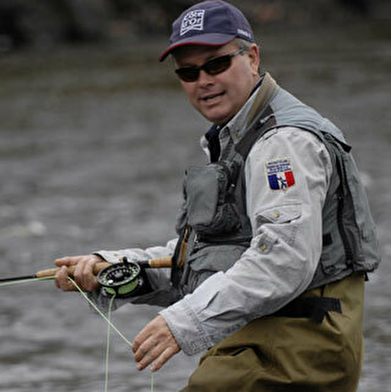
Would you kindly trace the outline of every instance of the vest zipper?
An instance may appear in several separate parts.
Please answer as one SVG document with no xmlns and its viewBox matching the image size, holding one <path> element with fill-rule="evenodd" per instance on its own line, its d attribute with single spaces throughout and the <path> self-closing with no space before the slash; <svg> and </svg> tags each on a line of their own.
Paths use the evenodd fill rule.
<svg viewBox="0 0 391 392">
<path fill-rule="evenodd" d="M 348 195 L 351 196 L 346 174 L 345 167 L 342 156 L 336 158 L 336 165 L 339 176 L 340 182 L 337 192 L 338 201 L 337 218 L 337 222 L 344 249 L 346 260 L 346 264 L 354 270 L 354 253 L 350 242 L 349 237 L 346 231 L 343 217 L 343 213 L 345 209 L 345 186 L 346 188 L 346 194 L 350 194 Z M 343 149 L 338 145 L 333 139 L 332 144 L 339 150 Z"/>
<path fill-rule="evenodd" d="M 343 190 L 343 186 L 344 185 L 340 184 L 338 194 L 338 205 L 337 216 L 338 226 L 341 238 L 343 243 L 345 254 L 346 260 L 346 264 L 349 266 L 353 266 L 353 253 L 345 228 L 343 220 L 344 200 Z"/>
</svg>

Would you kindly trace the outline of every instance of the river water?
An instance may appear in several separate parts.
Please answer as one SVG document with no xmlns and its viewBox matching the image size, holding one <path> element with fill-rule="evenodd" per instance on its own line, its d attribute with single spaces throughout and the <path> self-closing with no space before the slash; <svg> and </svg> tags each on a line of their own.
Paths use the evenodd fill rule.
<svg viewBox="0 0 391 392">
<path fill-rule="evenodd" d="M 171 71 L 171 64 L 158 64 L 156 58 L 165 43 L 159 42 L 136 46 L 134 42 L 127 45 L 68 48 L 45 53 L 27 52 L 3 56 L 0 60 L 0 238 L 1 276 L 25 275 L 51 266 L 52 261 L 59 256 L 89 253 L 96 250 L 146 246 L 163 243 L 174 236 L 173 225 L 180 196 L 183 167 L 205 160 L 197 141 L 208 125 L 188 104 Z M 261 49 L 264 69 L 269 70 L 281 85 L 337 123 L 354 146 L 354 153 L 368 191 L 382 246 L 383 264 L 367 285 L 365 330 L 366 354 L 359 392 L 391 392 L 390 358 L 391 338 L 391 232 L 390 123 L 390 93 L 391 49 L 390 40 L 375 26 L 365 25 L 307 32 L 303 30 L 287 35 L 282 31 L 262 31 Z M 104 390 L 106 323 L 92 311 L 80 294 L 59 292 L 50 281 L 0 288 L 0 390 L 9 392 L 46 391 L 68 391 L 89 392 Z M 150 391 L 150 374 L 136 371 L 128 346 L 118 337 L 112 334 L 109 391 Z M 199 359 L 179 354 L 155 375 L 155 392 L 169 392 L 181 388 Z M 131 339 L 156 314 L 158 308 L 143 306 L 126 306 L 113 314 L 113 322 Z"/>
</svg>

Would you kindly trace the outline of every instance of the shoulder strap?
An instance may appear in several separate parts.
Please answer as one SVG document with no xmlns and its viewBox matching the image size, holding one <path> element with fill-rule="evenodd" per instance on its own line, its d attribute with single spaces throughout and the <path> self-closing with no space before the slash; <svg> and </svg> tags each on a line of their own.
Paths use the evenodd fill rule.
<svg viewBox="0 0 391 392">
<path fill-rule="evenodd" d="M 235 149 L 243 158 L 245 161 L 252 147 L 256 141 L 260 138 L 268 131 L 275 127 L 277 123 L 272 110 L 270 106 L 268 106 L 261 116 L 263 118 L 257 118 L 252 124 L 250 130 L 246 131 L 246 135 L 236 144 Z"/>
</svg>

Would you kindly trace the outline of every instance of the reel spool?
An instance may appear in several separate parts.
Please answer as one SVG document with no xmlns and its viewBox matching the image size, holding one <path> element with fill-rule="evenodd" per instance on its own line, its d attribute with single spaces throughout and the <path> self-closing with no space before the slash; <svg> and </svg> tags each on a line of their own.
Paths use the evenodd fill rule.
<svg viewBox="0 0 391 392">
<path fill-rule="evenodd" d="M 145 291 L 146 287 L 146 279 L 143 278 L 142 273 L 142 269 L 140 265 L 134 262 L 128 262 L 126 257 L 124 257 L 123 262 L 110 265 L 101 271 L 98 275 L 98 282 L 105 290 L 109 294 L 122 298 L 133 296 L 141 291 Z"/>
</svg>

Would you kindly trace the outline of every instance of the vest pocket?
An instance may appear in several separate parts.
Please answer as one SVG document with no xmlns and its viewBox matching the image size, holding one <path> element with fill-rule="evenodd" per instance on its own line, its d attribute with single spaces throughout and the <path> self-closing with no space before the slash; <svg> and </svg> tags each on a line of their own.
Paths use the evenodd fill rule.
<svg viewBox="0 0 391 392">
<path fill-rule="evenodd" d="M 225 244 L 223 245 L 210 245 L 202 248 L 191 255 L 188 260 L 189 265 L 188 288 L 190 293 L 206 279 L 215 273 L 221 271 L 225 272 L 234 265 L 236 261 L 240 258 L 242 254 L 247 248 L 246 246 Z"/>
<path fill-rule="evenodd" d="M 234 194 L 236 175 L 236 168 L 233 162 L 227 163 L 219 162 L 221 163 L 211 164 L 204 166 L 194 166 L 189 168 L 186 173 L 185 186 L 186 211 L 189 225 L 193 228 L 199 237 L 208 236 L 216 236 L 224 234 L 236 232 L 240 227 L 240 219 L 235 206 L 235 201 Z"/>
</svg>

